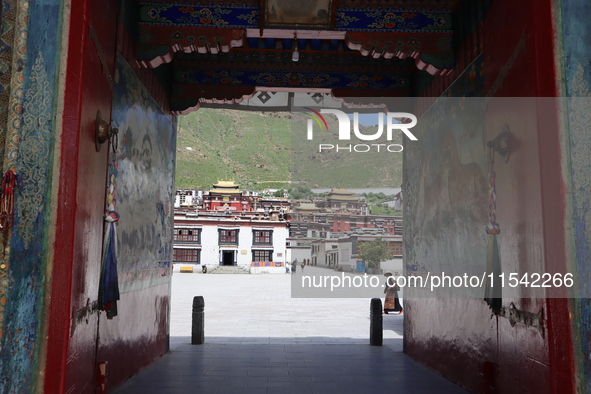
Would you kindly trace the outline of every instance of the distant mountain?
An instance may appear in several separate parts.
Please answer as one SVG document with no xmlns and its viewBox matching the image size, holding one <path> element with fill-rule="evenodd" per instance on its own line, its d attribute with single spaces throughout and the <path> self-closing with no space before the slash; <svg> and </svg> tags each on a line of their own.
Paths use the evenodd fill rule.
<svg viewBox="0 0 591 394">
<path fill-rule="evenodd" d="M 233 180 L 244 188 L 260 189 L 267 188 L 289 188 L 291 182 L 310 187 L 364 188 L 369 187 L 399 187 L 402 180 L 402 153 L 385 153 L 386 144 L 400 143 L 401 137 L 397 135 L 395 141 L 367 141 L 364 145 L 383 143 L 380 154 L 376 152 L 377 146 L 372 146 L 371 152 L 362 152 L 367 147 L 358 145 L 358 152 L 332 149 L 319 152 L 319 143 L 337 145 L 336 138 L 318 132 L 312 141 L 307 141 L 305 126 L 309 116 L 303 113 L 295 114 L 283 112 L 253 112 L 218 109 L 201 109 L 186 116 L 179 117 L 177 147 L 176 188 L 208 188 L 219 179 Z M 329 130 L 336 134 L 338 126 L 333 116 L 326 116 Z M 366 128 L 360 125 L 360 131 L 370 134 L 376 131 L 376 127 Z M 346 148 L 346 144 L 341 141 L 338 148 Z"/>
</svg>

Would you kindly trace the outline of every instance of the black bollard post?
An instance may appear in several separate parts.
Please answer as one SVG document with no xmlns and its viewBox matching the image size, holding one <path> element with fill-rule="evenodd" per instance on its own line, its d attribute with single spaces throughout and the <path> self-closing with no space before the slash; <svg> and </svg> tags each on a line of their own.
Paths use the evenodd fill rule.
<svg viewBox="0 0 591 394">
<path fill-rule="evenodd" d="M 382 346 L 383 338 L 383 327 L 382 304 L 380 298 L 372 298 L 370 305 L 370 345 L 375 346 Z"/>
<path fill-rule="evenodd" d="M 195 296 L 193 300 L 192 315 L 192 330 L 191 343 L 195 345 L 196 344 L 204 344 L 204 300 L 203 296 Z"/>
</svg>

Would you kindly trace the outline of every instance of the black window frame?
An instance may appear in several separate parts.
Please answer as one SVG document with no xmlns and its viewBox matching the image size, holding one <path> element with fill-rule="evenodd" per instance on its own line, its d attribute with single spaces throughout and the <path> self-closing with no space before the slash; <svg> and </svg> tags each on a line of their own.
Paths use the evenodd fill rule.
<svg viewBox="0 0 591 394">
<path fill-rule="evenodd" d="M 239 237 L 239 229 L 219 229 L 218 232 L 218 244 L 221 245 L 238 245 Z M 229 234 L 232 233 L 233 235 Z"/>
<path fill-rule="evenodd" d="M 254 230 L 253 228 L 253 245 L 272 245 L 273 243 L 273 230 L 269 229 L 270 230 Z M 261 234 L 257 235 L 257 233 L 266 233 L 266 236 L 265 236 Z M 263 238 L 263 240 L 260 239 Z"/>
<path fill-rule="evenodd" d="M 259 249 L 257 250 L 253 249 L 252 252 L 252 261 L 257 262 L 272 262 L 273 260 L 273 250 L 267 249 Z M 264 254 L 266 254 L 266 256 L 262 259 L 257 258 Z"/>
<path fill-rule="evenodd" d="M 201 260 L 201 249 L 187 248 L 174 248 L 172 257 L 173 263 L 185 263 L 200 264 Z M 183 257 L 183 260 L 178 258 Z M 196 261 L 194 258 L 196 254 Z M 192 259 L 188 259 L 191 257 Z"/>
<path fill-rule="evenodd" d="M 173 241 L 178 242 L 190 243 L 194 243 L 201 244 L 201 234 L 202 228 L 175 228 L 174 231 Z"/>
</svg>

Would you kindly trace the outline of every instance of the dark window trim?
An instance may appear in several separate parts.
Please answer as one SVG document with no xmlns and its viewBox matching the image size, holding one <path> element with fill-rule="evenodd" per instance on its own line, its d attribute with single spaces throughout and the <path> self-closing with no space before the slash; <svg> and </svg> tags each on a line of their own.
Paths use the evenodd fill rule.
<svg viewBox="0 0 591 394">
<path fill-rule="evenodd" d="M 273 261 L 273 257 L 274 251 L 270 249 L 253 249 L 252 252 L 252 261 L 263 261 L 261 262 L 267 261 L 271 262 Z M 264 253 L 267 255 L 266 259 L 259 259 L 256 257 L 257 253 L 260 254 Z"/>
<path fill-rule="evenodd" d="M 190 248 L 173 248 L 173 262 L 180 263 L 185 263 L 200 264 L 201 258 L 201 249 Z M 195 259 L 190 259 L 188 258 L 197 258 Z"/>
<path fill-rule="evenodd" d="M 273 231 L 272 229 L 266 230 L 257 230 L 253 229 L 253 245 L 272 245 L 273 243 Z M 263 242 L 257 241 L 257 237 L 256 234 L 257 232 L 266 233 L 268 233 L 268 242 Z M 264 235 L 263 238 L 265 238 Z"/>
<path fill-rule="evenodd" d="M 201 244 L 201 238 L 202 228 L 175 228 L 174 230 L 173 241 L 178 242 L 190 243 L 194 243 Z"/>
<path fill-rule="evenodd" d="M 239 241 L 239 229 L 218 229 L 218 244 L 221 245 L 238 245 Z M 223 235 L 222 236 L 223 232 L 234 232 L 234 237 L 233 235 L 234 240 L 229 240 L 228 242 L 227 238 L 229 237 L 232 238 L 231 235 Z M 226 240 L 222 240 L 223 236 Z"/>
</svg>

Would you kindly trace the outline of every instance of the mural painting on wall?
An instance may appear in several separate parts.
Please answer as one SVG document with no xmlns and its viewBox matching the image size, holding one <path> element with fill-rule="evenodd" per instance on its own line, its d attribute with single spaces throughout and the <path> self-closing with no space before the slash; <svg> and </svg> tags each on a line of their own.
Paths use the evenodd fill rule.
<svg viewBox="0 0 591 394">
<path fill-rule="evenodd" d="M 119 146 L 114 159 L 118 164 L 117 187 L 117 210 L 120 216 L 117 231 L 117 257 L 120 271 L 131 273 L 143 270 L 151 270 L 152 274 L 133 275 L 134 281 L 121 280 L 123 292 L 159 284 L 163 280 L 169 280 L 167 274 L 171 259 L 172 220 L 174 175 L 175 130 L 170 119 L 164 114 L 121 56 L 117 60 L 112 116 L 114 125 L 119 128 Z"/>
<path fill-rule="evenodd" d="M 443 97 L 484 97 L 484 67 L 483 56 L 479 55 L 466 69 L 447 91 L 444 92 Z"/>
<path fill-rule="evenodd" d="M 405 163 L 404 186 L 406 194 L 406 217 L 408 221 L 405 230 L 407 273 L 445 273 L 451 275 L 481 275 L 486 269 L 488 236 L 485 229 L 488 222 L 489 182 L 486 151 L 485 124 L 486 99 L 471 97 L 453 97 L 454 91 L 448 91 L 445 98 L 439 99 L 420 120 L 416 129 L 418 141 L 405 149 Z M 462 93 L 471 92 L 477 97 L 480 85 L 475 74 L 468 70 L 457 83 L 472 87 Z M 478 291 L 484 297 L 482 288 L 465 295 L 478 296 Z M 479 74 L 479 63 L 472 70 Z"/>
<path fill-rule="evenodd" d="M 330 27 L 332 4 L 332 0 L 265 0 L 265 7 L 266 25 L 282 27 L 291 26 L 322 27 L 326 28 Z"/>
</svg>

